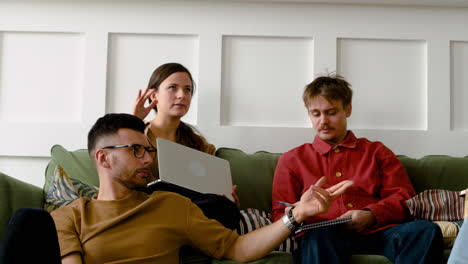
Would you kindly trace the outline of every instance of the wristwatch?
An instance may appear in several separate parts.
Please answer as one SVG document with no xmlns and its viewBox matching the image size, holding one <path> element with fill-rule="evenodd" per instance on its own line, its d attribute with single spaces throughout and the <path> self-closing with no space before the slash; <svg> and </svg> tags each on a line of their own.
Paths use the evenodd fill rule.
<svg viewBox="0 0 468 264">
<path fill-rule="evenodd" d="M 292 232 L 294 233 L 301 225 L 295 219 L 292 212 L 294 208 L 293 208 L 286 213 L 288 214 L 282 215 L 284 216 L 280 219 L 282 220 L 284 225 Z"/>
</svg>

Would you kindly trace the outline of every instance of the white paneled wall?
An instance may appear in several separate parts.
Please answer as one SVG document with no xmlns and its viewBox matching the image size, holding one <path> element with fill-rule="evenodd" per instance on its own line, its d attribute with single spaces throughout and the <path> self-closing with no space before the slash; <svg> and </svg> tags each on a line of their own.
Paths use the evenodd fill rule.
<svg viewBox="0 0 468 264">
<path fill-rule="evenodd" d="M 283 152 L 312 139 L 314 135 L 301 99 L 302 90 L 317 74 L 336 71 L 350 81 L 355 92 L 353 111 L 349 124 L 357 135 L 384 142 L 397 153 L 417 157 L 430 154 L 468 155 L 468 76 L 468 8 L 324 4 L 271 1 L 206 1 L 120 0 L 116 1 L 26 0 L 3 0 L 0 7 L 0 171 L 41 187 L 51 146 L 59 143 L 69 149 L 86 148 L 86 133 L 96 119 L 107 112 L 130 112 L 138 89 L 145 89 L 151 73 L 158 65 L 173 61 L 182 63 L 191 70 L 197 86 L 191 110 L 184 120 L 197 126 L 208 139 L 217 146 L 236 147 L 248 152 L 259 150 Z"/>
<path fill-rule="evenodd" d="M 309 127 L 308 117 L 304 113 L 304 105 L 301 100 L 303 88 L 313 77 L 313 56 L 314 52 L 312 39 L 302 38 L 239 36 L 223 36 L 223 67 L 221 91 L 221 125 L 230 126 L 244 126 L 249 127 L 253 126 L 276 127 Z M 285 112 L 284 106 L 289 107 Z"/>
<path fill-rule="evenodd" d="M 79 122 L 81 117 L 83 82 L 84 38 L 83 34 L 67 33 L 35 32 L 22 32 L 5 32 L 1 34 L 2 43 L 1 78 L 0 85 L 2 93 L 0 97 L 0 117 L 1 121 L 22 122 Z M 65 100 L 69 97 L 75 100 Z"/>
<path fill-rule="evenodd" d="M 145 34 L 110 34 L 109 39 L 109 51 L 108 64 L 107 105 L 106 112 L 123 112 L 130 113 L 132 110 L 131 100 L 136 98 L 138 89 L 145 90 L 148 84 L 151 75 L 155 68 L 167 62 L 178 62 L 189 68 L 196 84 L 198 83 L 198 36 L 194 35 Z M 197 116 L 197 94 L 195 94 L 192 100 L 190 111 L 184 118 L 185 121 L 195 125 Z"/>
<path fill-rule="evenodd" d="M 452 128 L 455 130 L 459 130 L 468 132 L 468 71 L 468 42 L 453 41 L 451 44 L 451 77 L 452 99 L 452 122 L 453 120 Z"/>
<path fill-rule="evenodd" d="M 368 39 L 338 39 L 338 61 L 337 70 L 351 83 L 354 92 L 353 111 L 358 114 L 352 115 L 349 122 L 352 129 L 411 130 L 427 130 L 427 67 L 427 46 L 425 41 Z M 368 68 L 372 64 L 372 69 Z"/>
</svg>

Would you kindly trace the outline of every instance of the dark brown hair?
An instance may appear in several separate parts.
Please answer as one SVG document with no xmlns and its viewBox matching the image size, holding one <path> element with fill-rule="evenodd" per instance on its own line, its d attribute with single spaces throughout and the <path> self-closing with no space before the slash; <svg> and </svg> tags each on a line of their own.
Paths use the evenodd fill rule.
<svg viewBox="0 0 468 264">
<path fill-rule="evenodd" d="M 119 130 L 125 128 L 131 129 L 138 132 L 144 133 L 145 125 L 143 121 L 136 116 L 124 113 L 111 113 L 105 115 L 97 120 L 90 130 L 88 134 L 88 152 L 91 156 L 95 154 L 94 153 L 97 144 L 100 139 L 118 133 Z"/>
<path fill-rule="evenodd" d="M 188 69 L 184 66 L 178 63 L 167 63 L 162 65 L 161 65 L 157 68 L 154 71 L 151 76 L 148 84 L 148 88 L 157 90 L 158 91 L 160 84 L 171 75 L 178 72 L 187 73 L 191 81 L 192 85 L 192 89 L 191 94 L 193 95 L 194 90 L 195 88 L 195 84 L 193 80 L 192 76 Z M 157 113 L 157 108 L 155 105 L 154 109 Z M 150 104 L 151 103 L 151 99 L 149 99 Z"/>
<path fill-rule="evenodd" d="M 192 89 L 191 93 L 193 96 L 195 85 L 192 76 L 188 69 L 184 66 L 178 63 L 166 63 L 156 68 L 151 76 L 148 84 L 148 88 L 158 90 L 161 83 L 171 75 L 178 72 L 187 73 L 192 83 Z M 176 142 L 186 146 L 197 150 L 204 151 L 204 143 L 200 135 L 197 134 L 191 126 L 181 121 L 180 120 L 180 124 L 176 131 Z M 154 109 L 157 113 L 157 108 L 155 105 Z M 152 99 L 149 99 L 150 104 Z"/>
<path fill-rule="evenodd" d="M 303 100 L 306 108 L 307 108 L 311 98 L 318 96 L 322 96 L 328 100 L 338 100 L 342 102 L 343 108 L 351 104 L 353 92 L 349 83 L 342 76 L 332 73 L 325 76 L 321 76 L 317 78 L 312 82 L 306 86 L 303 95 Z"/>
</svg>

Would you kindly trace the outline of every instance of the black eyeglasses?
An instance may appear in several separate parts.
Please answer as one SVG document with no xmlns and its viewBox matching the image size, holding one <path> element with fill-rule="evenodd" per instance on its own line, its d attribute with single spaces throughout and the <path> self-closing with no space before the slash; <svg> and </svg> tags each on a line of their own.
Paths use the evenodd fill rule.
<svg viewBox="0 0 468 264">
<path fill-rule="evenodd" d="M 128 147 L 133 149 L 134 156 L 139 159 L 144 157 L 145 153 L 148 152 L 148 153 L 154 160 L 156 152 L 156 148 L 155 148 L 151 146 L 145 146 L 138 144 L 131 144 L 129 145 L 121 145 L 107 146 L 102 148 L 105 149 L 109 149 L 124 148 Z"/>
</svg>

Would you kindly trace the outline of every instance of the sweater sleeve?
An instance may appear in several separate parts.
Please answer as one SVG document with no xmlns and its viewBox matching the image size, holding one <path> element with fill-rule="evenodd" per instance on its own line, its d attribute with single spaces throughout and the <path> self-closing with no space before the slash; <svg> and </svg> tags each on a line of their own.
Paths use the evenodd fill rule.
<svg viewBox="0 0 468 264">
<path fill-rule="evenodd" d="M 188 243 L 193 247 L 197 248 L 204 253 L 216 259 L 221 259 L 229 248 L 235 243 L 239 236 L 236 232 L 229 229 L 220 224 L 219 222 L 213 219 L 208 219 L 203 213 L 199 207 L 194 204 L 189 200 L 187 200 L 186 205 L 188 214 L 187 215 L 187 231 Z"/>
<path fill-rule="evenodd" d="M 68 206 L 64 206 L 52 212 L 51 215 L 54 221 L 58 235 L 61 258 L 73 253 L 78 253 L 82 254 L 83 251 L 75 223 L 72 208 Z"/>
<path fill-rule="evenodd" d="M 276 167 L 273 181 L 272 192 L 272 213 L 271 217 L 273 221 L 275 221 L 282 217 L 284 213 L 285 206 L 277 203 L 277 201 L 281 201 L 289 203 L 294 203 L 300 200 L 302 190 L 302 186 L 301 182 L 298 178 L 293 168 L 294 164 L 291 159 L 295 158 L 288 152 L 281 156 Z"/>
<path fill-rule="evenodd" d="M 397 157 L 393 153 L 393 152 L 384 146 L 381 147 L 383 148 L 378 151 L 377 156 L 380 169 L 381 184 L 380 193 L 380 199 L 377 203 L 370 204 L 365 207 L 374 213 L 377 222 L 375 227 L 380 227 L 388 224 L 402 222 L 407 219 L 408 213 L 405 201 L 415 195 L 415 191 L 411 183 L 404 167 Z"/>
</svg>

